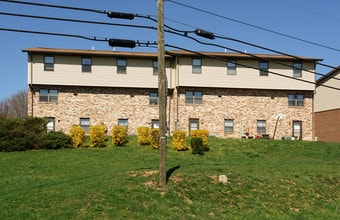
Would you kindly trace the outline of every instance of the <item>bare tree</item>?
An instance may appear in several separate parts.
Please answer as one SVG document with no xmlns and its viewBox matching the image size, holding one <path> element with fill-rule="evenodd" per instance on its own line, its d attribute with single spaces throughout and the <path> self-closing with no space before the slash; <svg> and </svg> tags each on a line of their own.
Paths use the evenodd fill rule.
<svg viewBox="0 0 340 220">
<path fill-rule="evenodd" d="M 3 117 L 7 117 L 8 115 L 8 106 L 6 102 L 4 101 L 0 101 L 0 118 Z"/>
<path fill-rule="evenodd" d="M 0 107 L 0 112 L 7 113 L 4 117 L 14 117 L 21 118 L 26 117 L 28 113 L 27 110 L 28 99 L 27 96 L 27 91 L 23 90 L 21 90 L 14 94 L 9 98 L 8 98 L 4 101 L 2 101 L 2 103 Z"/>
</svg>

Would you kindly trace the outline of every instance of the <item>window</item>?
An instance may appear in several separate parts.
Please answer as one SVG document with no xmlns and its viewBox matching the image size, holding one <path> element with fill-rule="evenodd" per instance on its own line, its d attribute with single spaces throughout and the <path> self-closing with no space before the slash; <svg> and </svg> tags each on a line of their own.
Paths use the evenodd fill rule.
<svg viewBox="0 0 340 220">
<path fill-rule="evenodd" d="M 152 105 L 158 105 L 158 93 L 156 92 L 150 92 L 149 97 L 149 104 Z"/>
<path fill-rule="evenodd" d="M 117 66 L 117 73 L 120 74 L 124 74 L 126 73 L 127 61 L 126 59 L 117 59 L 117 64 L 116 62 Z"/>
<path fill-rule="evenodd" d="M 265 61 L 261 61 L 259 62 L 260 76 L 268 76 L 269 64 L 269 63 Z"/>
<path fill-rule="evenodd" d="M 90 118 L 80 118 L 80 126 L 87 132 L 89 132 L 90 122 Z"/>
<path fill-rule="evenodd" d="M 302 140 L 302 122 L 300 121 L 293 121 L 293 132 L 292 136 L 297 138 L 298 140 Z"/>
<path fill-rule="evenodd" d="M 266 133 L 266 121 L 264 120 L 257 120 L 257 133 Z"/>
<path fill-rule="evenodd" d="M 293 64 L 293 76 L 296 77 L 302 77 L 302 64 L 303 63 L 295 62 Z"/>
<path fill-rule="evenodd" d="M 304 95 L 298 94 L 289 94 L 288 97 L 288 106 L 304 106 Z"/>
<path fill-rule="evenodd" d="M 227 61 L 227 74 L 230 75 L 236 75 L 236 68 L 237 64 L 236 61 Z"/>
<path fill-rule="evenodd" d="M 44 59 L 44 70 L 47 71 L 54 71 L 54 57 L 52 56 L 45 56 Z"/>
<path fill-rule="evenodd" d="M 154 60 L 153 63 L 153 75 L 158 75 L 158 61 Z"/>
<path fill-rule="evenodd" d="M 185 94 L 185 103 L 194 104 L 201 104 L 202 102 L 202 92 L 200 91 L 186 91 Z"/>
<path fill-rule="evenodd" d="M 91 72 L 92 70 L 91 65 L 92 67 L 92 59 L 90 58 L 82 58 L 81 60 L 82 68 L 82 72 Z"/>
<path fill-rule="evenodd" d="M 52 89 L 40 89 L 39 92 L 39 101 L 42 102 L 58 102 L 58 90 Z"/>
<path fill-rule="evenodd" d="M 192 59 L 192 73 L 201 73 L 202 60 L 200 59 Z"/>
<path fill-rule="evenodd" d="M 54 117 L 50 117 L 48 119 L 47 117 L 47 122 L 46 129 L 47 127 L 47 132 L 55 131 L 55 119 Z"/>
<path fill-rule="evenodd" d="M 233 130 L 234 126 L 234 120 L 232 119 L 225 119 L 224 122 L 224 132 L 233 132 L 234 128 Z"/>
<path fill-rule="evenodd" d="M 159 128 L 159 120 L 157 119 L 152 119 L 151 124 L 151 128 Z"/>
<path fill-rule="evenodd" d="M 128 130 L 128 119 L 118 119 L 118 125 L 120 126 L 124 126 L 126 129 L 126 134 Z"/>
<path fill-rule="evenodd" d="M 193 118 L 189 119 L 189 133 L 190 135 L 190 131 L 194 130 L 198 130 L 199 128 L 199 119 L 191 119 Z"/>
</svg>

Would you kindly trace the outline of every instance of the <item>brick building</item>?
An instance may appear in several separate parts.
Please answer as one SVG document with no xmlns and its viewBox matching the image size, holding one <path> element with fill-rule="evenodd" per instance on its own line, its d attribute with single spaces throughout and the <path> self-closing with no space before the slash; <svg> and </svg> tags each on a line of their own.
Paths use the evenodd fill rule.
<svg viewBox="0 0 340 220">
<path fill-rule="evenodd" d="M 177 129 L 189 131 L 193 129 L 206 129 L 214 136 L 239 138 L 246 135 L 253 137 L 265 134 L 279 139 L 283 136 L 294 136 L 304 140 L 314 140 L 313 104 L 315 85 L 315 65 L 318 59 L 305 57 L 293 58 L 288 56 L 259 54 L 255 55 L 213 52 L 203 52 L 199 55 L 184 51 L 166 51 L 167 99 L 167 120 L 169 131 Z M 87 130 L 90 125 L 105 124 L 109 129 L 115 125 L 126 125 L 129 134 L 136 134 L 136 128 L 140 126 L 158 127 L 158 84 L 157 53 L 59 49 L 47 48 L 29 48 L 24 50 L 28 55 L 29 115 L 50 118 L 48 128 L 52 130 L 61 130 L 68 132 L 72 124 L 79 124 Z"/>
<path fill-rule="evenodd" d="M 317 84 L 315 96 L 315 135 L 319 141 L 335 142 L 340 142 L 340 136 L 338 132 L 340 132 L 340 65 L 339 67 L 329 72 L 329 73 L 317 80 Z"/>
</svg>

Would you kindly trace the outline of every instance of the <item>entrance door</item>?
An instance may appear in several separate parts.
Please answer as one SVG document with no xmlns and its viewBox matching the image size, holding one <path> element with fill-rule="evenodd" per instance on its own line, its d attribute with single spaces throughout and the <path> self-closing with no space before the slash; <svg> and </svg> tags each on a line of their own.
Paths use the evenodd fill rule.
<svg viewBox="0 0 340 220">
<path fill-rule="evenodd" d="M 293 121 L 293 132 L 292 136 L 298 139 L 298 140 L 302 140 L 302 122 L 300 121 Z"/>
</svg>

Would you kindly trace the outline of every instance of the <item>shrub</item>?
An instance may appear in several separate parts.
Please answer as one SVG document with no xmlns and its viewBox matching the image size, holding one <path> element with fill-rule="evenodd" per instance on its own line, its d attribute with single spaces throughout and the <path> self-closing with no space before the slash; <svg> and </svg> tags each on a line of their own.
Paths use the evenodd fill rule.
<svg viewBox="0 0 340 220">
<path fill-rule="evenodd" d="M 0 151 L 20 151 L 38 149 L 42 148 L 44 139 L 45 139 L 47 134 L 46 125 L 46 120 L 42 118 L 31 117 L 27 117 L 22 119 L 16 118 L 0 118 Z"/>
<path fill-rule="evenodd" d="M 104 147 L 105 145 L 105 137 L 106 129 L 105 125 L 93 125 L 95 126 L 90 126 L 90 133 L 91 145 L 89 146 L 98 147 Z"/>
<path fill-rule="evenodd" d="M 151 147 L 154 149 L 159 149 L 160 145 L 160 129 L 158 128 L 155 128 L 151 129 Z"/>
<path fill-rule="evenodd" d="M 191 137 L 191 142 L 192 154 L 196 154 L 203 155 L 204 153 L 203 143 L 203 139 L 200 137 L 193 137 L 192 139 Z"/>
<path fill-rule="evenodd" d="M 173 144 L 174 148 L 178 151 L 183 151 L 188 150 L 188 148 L 185 144 L 186 136 L 186 132 L 182 130 L 177 130 L 173 131 Z"/>
<path fill-rule="evenodd" d="M 85 137 L 86 132 L 81 126 L 77 125 L 73 125 L 70 130 L 70 134 L 73 144 L 74 147 L 81 147 L 85 145 L 86 139 L 86 135 Z"/>
<path fill-rule="evenodd" d="M 112 129 L 112 144 L 115 146 L 121 146 L 126 144 L 126 127 L 124 126 L 114 126 Z"/>
<path fill-rule="evenodd" d="M 151 129 L 147 127 L 138 127 L 137 130 L 138 134 L 137 138 L 138 142 L 138 144 L 143 145 L 149 145 L 151 142 Z"/>
<path fill-rule="evenodd" d="M 54 150 L 62 148 L 69 148 L 73 147 L 73 145 L 72 140 L 70 136 L 66 134 L 61 131 L 57 131 L 59 132 L 50 132 L 48 133 L 44 142 L 43 147 L 45 149 L 54 149 Z"/>
<path fill-rule="evenodd" d="M 208 150 L 208 145 L 209 131 L 207 130 L 194 130 L 190 131 L 190 138 L 197 137 L 201 137 L 203 141 L 203 150 L 206 151 Z"/>
</svg>

